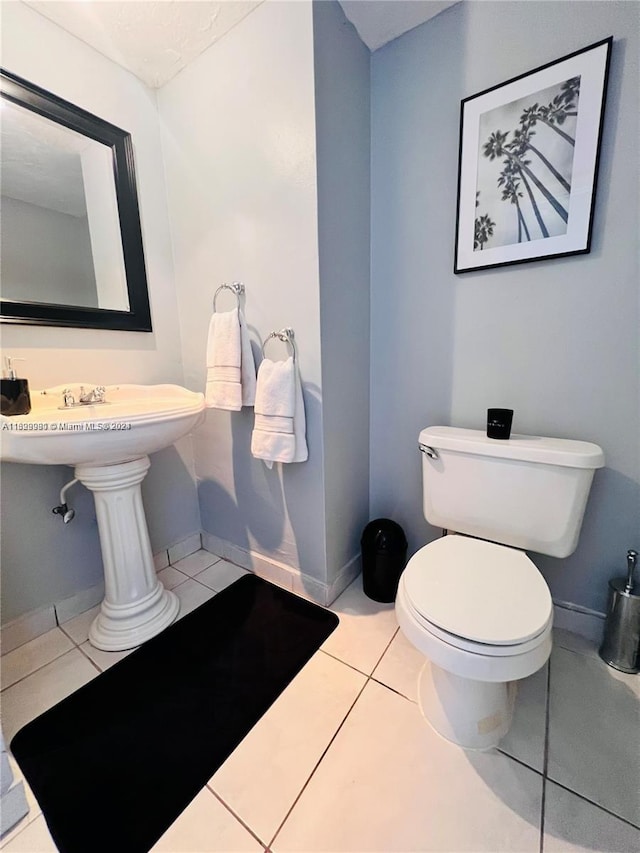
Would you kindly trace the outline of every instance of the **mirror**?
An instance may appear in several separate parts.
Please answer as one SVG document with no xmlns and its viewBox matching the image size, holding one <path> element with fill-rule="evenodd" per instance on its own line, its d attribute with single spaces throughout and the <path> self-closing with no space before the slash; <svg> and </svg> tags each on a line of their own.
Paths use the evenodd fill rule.
<svg viewBox="0 0 640 853">
<path fill-rule="evenodd" d="M 6 322 L 145 331 L 152 331 L 130 134 L 6 71 L 0 69 L 2 114 L 0 171 L 2 197 L 0 275 L 2 293 L 0 320 Z"/>
</svg>

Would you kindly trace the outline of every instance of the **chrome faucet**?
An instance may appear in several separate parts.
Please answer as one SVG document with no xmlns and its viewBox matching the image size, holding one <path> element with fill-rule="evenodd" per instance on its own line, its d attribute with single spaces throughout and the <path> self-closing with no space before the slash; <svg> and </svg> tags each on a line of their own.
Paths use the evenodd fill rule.
<svg viewBox="0 0 640 853">
<path fill-rule="evenodd" d="M 97 386 L 90 391 L 85 393 L 83 385 L 80 389 L 79 404 L 93 404 L 104 403 L 106 391 L 105 386 Z"/>
<path fill-rule="evenodd" d="M 58 407 L 62 409 L 94 404 L 101 404 L 106 403 L 106 391 L 105 386 L 97 386 L 89 391 L 85 392 L 84 386 L 80 386 L 79 395 L 77 400 L 70 388 L 65 388 L 62 393 L 63 397 L 63 406 Z"/>
</svg>

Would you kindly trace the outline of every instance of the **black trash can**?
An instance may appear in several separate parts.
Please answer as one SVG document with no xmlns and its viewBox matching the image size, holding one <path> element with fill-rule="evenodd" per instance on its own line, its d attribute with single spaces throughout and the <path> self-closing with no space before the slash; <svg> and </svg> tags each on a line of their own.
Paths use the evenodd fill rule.
<svg viewBox="0 0 640 853">
<path fill-rule="evenodd" d="M 363 581 L 363 590 L 368 597 L 378 602 L 389 603 L 395 600 L 400 576 L 406 564 L 407 542 L 402 526 L 391 520 L 382 518 L 371 521 L 364 529 L 361 540 Z"/>
</svg>

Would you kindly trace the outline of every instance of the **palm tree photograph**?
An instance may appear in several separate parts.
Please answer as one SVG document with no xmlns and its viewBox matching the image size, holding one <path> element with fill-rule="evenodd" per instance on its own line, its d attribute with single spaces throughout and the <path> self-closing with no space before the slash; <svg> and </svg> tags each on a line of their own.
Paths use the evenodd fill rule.
<svg viewBox="0 0 640 853">
<path fill-rule="evenodd" d="M 477 175 L 477 198 L 481 203 L 477 219 L 479 227 L 486 239 L 473 248 L 476 252 L 491 246 L 501 246 L 565 234 L 567 229 L 580 88 L 580 76 L 481 114 Z M 488 217 L 494 226 L 489 234 L 486 227 Z"/>
<path fill-rule="evenodd" d="M 605 100 L 613 36 L 461 100 L 460 144 L 454 273 L 590 252 L 600 146 L 603 131 Z"/>
</svg>

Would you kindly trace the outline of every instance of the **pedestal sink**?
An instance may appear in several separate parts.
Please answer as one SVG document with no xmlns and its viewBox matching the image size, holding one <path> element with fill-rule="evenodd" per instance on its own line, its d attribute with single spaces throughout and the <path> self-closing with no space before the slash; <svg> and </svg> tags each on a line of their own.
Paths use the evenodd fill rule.
<svg viewBox="0 0 640 853">
<path fill-rule="evenodd" d="M 204 396 L 175 385 L 116 385 L 105 388 L 105 402 L 63 408 L 63 392 L 67 391 L 67 399 L 79 400 L 81 385 L 75 384 L 31 392 L 32 409 L 29 415 L 0 417 L 0 459 L 10 462 L 75 466 L 75 475 L 94 495 L 105 575 L 105 596 L 100 612 L 91 626 L 89 640 L 97 648 L 110 651 L 130 649 L 151 638 L 173 622 L 179 611 L 179 601 L 173 593 L 165 589 L 156 576 L 141 494 L 141 484 L 150 466 L 148 454 L 168 446 L 194 429 L 204 417 Z M 89 383 L 84 383 L 84 388 L 94 387 Z"/>
</svg>

